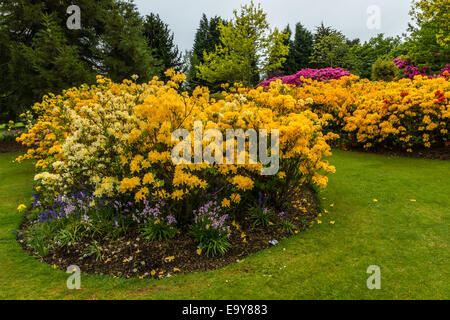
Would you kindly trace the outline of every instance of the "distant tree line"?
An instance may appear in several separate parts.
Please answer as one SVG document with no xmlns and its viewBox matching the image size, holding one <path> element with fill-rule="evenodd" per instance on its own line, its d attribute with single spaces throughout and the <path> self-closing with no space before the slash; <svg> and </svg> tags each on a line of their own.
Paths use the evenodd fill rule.
<svg viewBox="0 0 450 320">
<path fill-rule="evenodd" d="M 428 65 L 435 72 L 449 62 L 449 44 L 448 11 L 443 0 L 414 0 L 410 14 L 414 23 L 409 26 L 408 33 L 402 36 L 390 37 L 380 34 L 363 43 L 358 39 L 349 39 L 340 31 L 323 24 L 311 31 L 299 22 L 292 28 L 288 25 L 284 30 L 270 29 L 265 12 L 253 2 L 234 11 L 234 16 L 228 21 L 217 16 L 209 18 L 203 14 L 196 32 L 192 49 L 182 54 L 174 41 L 174 36 L 168 25 L 155 13 L 141 17 L 131 0 L 76 0 L 77 5 L 82 9 L 81 28 L 77 30 L 67 28 L 67 8 L 72 4 L 71 0 L 28 1 L 24 0 L 1 0 L 0 5 L 0 121 L 14 118 L 50 92 L 57 94 L 70 87 L 95 83 L 95 75 L 102 74 L 118 82 L 137 74 L 142 82 L 150 80 L 155 76 L 165 79 L 163 72 L 170 68 L 186 73 L 187 79 L 184 90 L 192 91 L 198 86 L 208 86 L 212 92 L 220 91 L 222 83 L 241 82 L 249 86 L 255 85 L 264 78 L 292 74 L 303 68 L 341 67 L 363 78 L 371 78 L 373 65 L 391 65 L 394 58 L 404 55 L 418 66 Z"/>
</svg>

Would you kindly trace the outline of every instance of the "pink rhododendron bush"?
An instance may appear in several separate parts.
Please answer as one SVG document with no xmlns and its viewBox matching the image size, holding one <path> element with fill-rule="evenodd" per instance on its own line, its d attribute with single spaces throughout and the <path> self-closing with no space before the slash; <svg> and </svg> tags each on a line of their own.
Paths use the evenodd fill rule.
<svg viewBox="0 0 450 320">
<path fill-rule="evenodd" d="M 279 80 L 281 80 L 283 84 L 288 84 L 296 86 L 301 86 L 303 82 L 302 77 L 306 79 L 310 79 L 320 81 L 336 80 L 340 79 L 345 76 L 350 76 L 351 73 L 341 68 L 333 68 L 315 69 L 311 69 L 303 69 L 299 71 L 295 74 L 281 77 L 275 77 L 267 80 L 259 84 L 258 86 L 263 86 L 265 87 L 270 85 L 270 83 Z"/>
<path fill-rule="evenodd" d="M 437 76 L 434 76 L 431 67 L 427 66 L 417 67 L 411 62 L 407 59 L 402 59 L 398 58 L 393 60 L 396 67 L 400 69 L 403 73 L 403 77 L 413 80 L 415 76 L 422 76 L 427 77 L 430 79 L 438 77 L 449 78 L 450 74 L 450 64 L 447 64 L 440 72 Z"/>
</svg>

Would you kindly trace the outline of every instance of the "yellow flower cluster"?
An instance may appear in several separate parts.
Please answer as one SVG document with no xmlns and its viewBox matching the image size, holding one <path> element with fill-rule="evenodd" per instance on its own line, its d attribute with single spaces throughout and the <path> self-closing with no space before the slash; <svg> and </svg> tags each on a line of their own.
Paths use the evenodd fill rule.
<svg viewBox="0 0 450 320">
<path fill-rule="evenodd" d="M 250 178 L 238 175 L 236 176 L 234 176 L 231 180 L 232 183 L 237 186 L 238 190 L 246 191 L 249 190 L 253 189 L 254 183 Z"/>
<path fill-rule="evenodd" d="M 448 79 L 442 78 L 429 79 L 425 77 L 417 76 L 414 80 L 404 79 L 394 82 L 373 82 L 366 80 L 360 80 L 356 75 L 340 79 L 324 82 L 306 80 L 302 87 L 290 89 L 289 93 L 295 100 L 314 98 L 314 103 L 310 106 L 305 106 L 300 110 L 312 110 L 324 119 L 329 121 L 328 129 L 339 134 L 353 144 L 368 148 L 379 145 L 411 151 L 415 147 L 421 147 L 442 146 L 450 141 L 449 135 L 450 101 L 450 83 Z M 280 90 L 274 85 L 272 90 Z"/>
<path fill-rule="evenodd" d="M 334 172 L 335 168 L 322 158 L 331 155 L 327 141 L 334 135 L 322 135 L 322 127 L 327 121 L 310 111 L 301 109 L 313 104 L 314 100 L 308 97 L 303 100 L 292 97 L 287 86 L 275 87 L 266 93 L 262 88 L 252 89 L 237 87 L 223 92 L 225 99 L 217 101 L 210 97 L 208 89 L 197 87 L 191 95 L 180 91 L 180 84 L 186 77 L 171 70 L 166 74 L 172 78 L 166 83 L 155 78 L 148 83 L 140 84 L 127 80 L 119 84 L 99 76 L 95 86 L 69 89 L 59 96 L 49 95 L 33 107 L 39 118 L 18 140 L 29 147 L 28 153 L 18 159 L 37 159 L 37 180 L 44 190 L 57 190 L 62 193 L 76 190 L 79 186 L 90 187 L 96 197 L 128 197 L 138 202 L 150 198 L 170 199 L 174 201 L 184 201 L 212 188 L 224 190 L 223 206 L 228 207 L 239 204 L 246 193 L 258 186 L 269 185 L 278 192 L 295 184 L 312 183 L 325 187 L 328 179 L 320 173 Z M 280 175 L 261 176 L 262 163 L 232 164 L 173 164 L 170 153 L 178 141 L 172 141 L 172 132 L 179 128 L 188 129 L 194 142 L 194 122 L 201 122 L 203 132 L 214 127 L 225 134 L 227 129 L 280 130 Z M 227 142 L 223 141 L 225 159 Z M 210 142 L 203 141 L 203 148 Z"/>
</svg>

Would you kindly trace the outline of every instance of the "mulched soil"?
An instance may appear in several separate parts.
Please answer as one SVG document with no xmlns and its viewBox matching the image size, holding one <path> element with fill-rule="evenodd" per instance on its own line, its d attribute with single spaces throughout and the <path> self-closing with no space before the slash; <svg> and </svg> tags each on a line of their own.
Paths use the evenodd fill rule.
<svg viewBox="0 0 450 320">
<path fill-rule="evenodd" d="M 20 152 L 26 152 L 27 150 L 28 149 L 24 146 L 20 144 L 15 141 L 0 141 L 0 153 Z"/>
<path fill-rule="evenodd" d="M 115 277 L 130 278 L 134 277 L 159 279 L 179 273 L 188 273 L 216 269 L 237 262 L 254 253 L 272 246 L 268 241 L 275 240 L 279 241 L 294 235 L 285 231 L 282 227 L 274 225 L 267 228 L 255 228 L 249 220 L 238 222 L 239 228 L 231 227 L 233 231 L 229 240 L 232 246 L 224 256 L 209 257 L 197 254 L 197 245 L 191 237 L 184 232 L 170 240 L 161 242 L 155 241 L 146 241 L 138 234 L 137 230 L 130 231 L 125 237 L 115 241 L 107 240 L 100 241 L 101 254 L 100 258 L 93 256 L 85 257 L 86 250 L 92 243 L 87 241 L 65 248 L 59 249 L 41 260 L 55 268 L 66 270 L 68 266 L 78 265 L 83 273 L 93 274 L 108 275 Z M 315 192 L 310 189 L 292 192 L 289 211 L 287 219 L 297 226 L 297 233 L 306 229 L 317 216 L 320 210 Z M 23 248 L 31 254 L 34 254 L 25 245 L 23 240 L 19 240 Z M 246 243 L 242 241 L 244 232 Z"/>
<path fill-rule="evenodd" d="M 450 160 L 450 146 L 448 147 L 437 148 L 429 149 L 425 148 L 421 149 L 413 150 L 413 152 L 400 151 L 392 150 L 385 148 L 375 148 L 367 150 L 363 148 L 351 147 L 341 147 L 342 150 L 369 153 L 379 154 L 389 156 L 393 156 L 415 158 L 419 158 L 441 160 Z"/>
</svg>

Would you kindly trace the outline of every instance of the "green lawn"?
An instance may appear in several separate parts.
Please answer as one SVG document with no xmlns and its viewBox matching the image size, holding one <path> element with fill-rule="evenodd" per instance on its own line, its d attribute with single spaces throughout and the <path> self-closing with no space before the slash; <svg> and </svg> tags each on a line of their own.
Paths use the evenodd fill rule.
<svg viewBox="0 0 450 320">
<path fill-rule="evenodd" d="M 23 128 L 25 127 L 25 124 L 21 122 L 17 122 L 19 123 L 15 123 L 12 125 L 12 129 Z M 0 132 L 6 130 L 7 130 L 8 126 L 8 124 L 7 123 L 4 123 L 0 124 Z"/>
<path fill-rule="evenodd" d="M 66 285 L 67 274 L 42 263 L 26 254 L 16 242 L 12 233 L 20 224 L 22 217 L 16 210 L 18 204 L 29 201 L 32 191 L 32 163 L 12 164 L 15 154 L 0 154 L 0 299 L 174 299 L 450 299 L 449 245 L 450 205 L 450 161 L 440 161 L 390 157 L 368 154 L 337 151 L 330 161 L 337 167 L 337 173 L 331 176 L 329 186 L 320 196 L 323 207 L 330 212 L 322 217 L 322 223 L 268 250 L 261 252 L 238 263 L 216 271 L 178 276 L 161 280 L 138 280 L 112 279 L 108 277 L 82 275 L 81 290 L 67 290 Z M 381 290 L 368 290 L 366 286 L 366 270 L 369 265 L 381 266 Z"/>
</svg>

